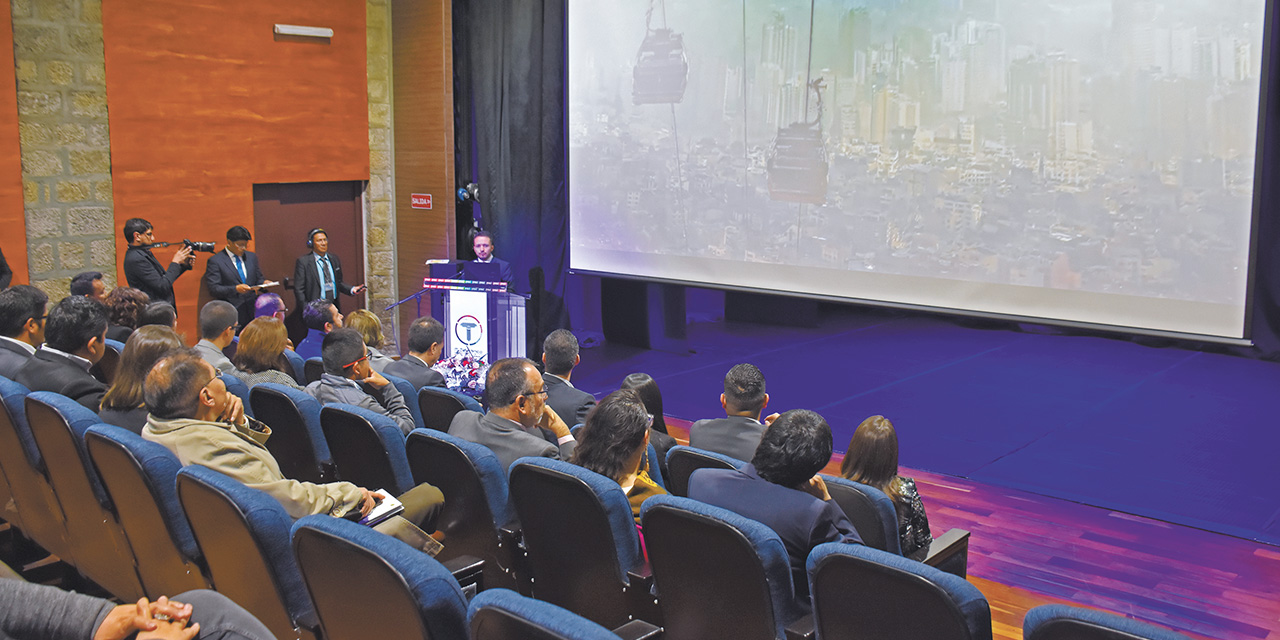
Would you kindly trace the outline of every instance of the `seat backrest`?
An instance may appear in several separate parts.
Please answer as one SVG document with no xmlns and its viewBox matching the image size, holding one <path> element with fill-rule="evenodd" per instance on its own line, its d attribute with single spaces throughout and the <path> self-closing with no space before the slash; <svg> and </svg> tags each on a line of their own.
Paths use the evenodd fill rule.
<svg viewBox="0 0 1280 640">
<path fill-rule="evenodd" d="M 320 423 L 320 402 L 305 392 L 275 383 L 262 383 L 250 389 L 250 403 L 257 418 L 273 430 L 265 445 L 279 463 L 282 474 L 287 478 L 318 483 L 328 482 L 334 479 L 332 457 Z"/>
<path fill-rule="evenodd" d="M 394 385 L 396 389 L 400 392 L 414 420 L 415 427 L 420 428 L 425 427 L 422 414 L 416 400 L 418 393 L 416 388 L 408 380 L 393 375 L 383 374 L 386 379 Z"/>
<path fill-rule="evenodd" d="M 686 498 L 659 495 L 646 500 L 641 511 L 646 546 L 663 613 L 664 638 L 676 640 L 716 637 L 769 640 L 785 637 L 786 626 L 805 614 L 794 595 L 788 554 L 779 536 L 766 526 L 730 511 Z"/>
<path fill-rule="evenodd" d="M 909 559 L 862 545 L 837 543 L 826 543 L 815 547 L 808 557 L 807 567 L 818 639 L 859 637 L 880 638 L 933 638 L 941 640 L 990 640 L 992 636 L 990 607 L 981 592 L 965 580 Z"/>
<path fill-rule="evenodd" d="M 1023 640 L 1189 640 L 1188 636 L 1164 628 L 1112 614 L 1094 610 L 1055 604 L 1035 607 L 1028 611 L 1023 622 Z"/>
<path fill-rule="evenodd" d="M 299 520 L 292 529 L 293 552 L 316 610 L 323 636 L 333 640 L 379 638 L 405 640 L 466 639 L 466 601 L 460 587 L 449 571 L 435 559 L 394 538 L 349 521 L 322 515 L 312 515 Z"/>
<path fill-rule="evenodd" d="M 823 476 L 829 493 L 855 527 L 863 541 L 867 546 L 901 556 L 901 548 L 898 530 L 896 513 L 892 500 L 881 491 L 873 487 L 835 476 Z"/>
<path fill-rule="evenodd" d="M 626 593 L 629 583 L 627 572 L 639 568 L 643 563 L 636 529 L 628 500 L 618 484 L 610 479 L 567 462 L 546 458 L 523 457 L 513 463 L 509 474 L 511 498 L 522 525 L 534 578 L 534 596 L 573 611 L 609 628 L 615 628 L 629 621 L 629 608 Z"/>
<path fill-rule="evenodd" d="M 250 417 L 255 417 L 249 399 L 249 387 L 239 378 L 233 375 L 225 373 L 220 373 L 219 376 L 222 380 L 227 388 L 227 390 L 236 396 L 242 401 L 246 415 Z"/>
<path fill-rule="evenodd" d="M 306 385 L 319 380 L 324 372 L 323 360 L 319 357 L 310 357 L 305 360 L 304 369 L 305 381 L 299 384 Z"/>
<path fill-rule="evenodd" d="M 454 416 L 461 411 L 470 410 L 483 413 L 483 409 L 475 399 L 462 393 L 445 388 L 428 386 L 418 390 L 417 397 L 417 402 L 425 427 L 443 432 L 447 432 Z"/>
<path fill-rule="evenodd" d="M 248 487 L 236 480 L 205 467 L 187 466 L 179 470 L 176 483 L 178 497 L 206 563 L 214 588 L 242 606 L 266 625 L 278 639 L 298 638 L 300 626 L 313 621 L 315 613 L 290 548 L 290 529 L 293 522 L 279 502 L 268 494 Z"/>
<path fill-rule="evenodd" d="M 678 445 L 670 449 L 667 453 L 667 461 L 668 475 L 666 479 L 666 489 L 670 494 L 687 498 L 688 480 L 694 471 L 704 468 L 727 469 L 738 469 L 744 467 L 745 463 L 725 455 L 688 446 Z"/>
<path fill-rule="evenodd" d="M 102 358 L 91 367 L 90 371 L 108 386 L 114 382 L 119 365 L 120 358 L 124 345 L 118 341 L 107 339 L 105 342 L 105 349 Z"/>
<path fill-rule="evenodd" d="M 301 356 L 291 349 L 285 349 L 283 355 L 290 365 L 290 371 L 298 385 L 304 385 L 308 384 L 306 380 L 305 361 Z"/>
<path fill-rule="evenodd" d="M 61 507 L 44 473 L 44 464 L 30 431 L 25 412 L 25 398 L 29 393 L 27 387 L 0 376 L 0 466 L 3 470 L 13 499 L 18 510 L 18 516 L 13 523 L 47 550 L 74 565 L 74 558 L 70 546 Z"/>
<path fill-rule="evenodd" d="M 135 567 L 134 554 L 117 519 L 114 507 L 89 459 L 84 440 L 84 432 L 99 421 L 97 415 L 71 399 L 52 392 L 33 392 L 26 397 L 25 406 L 31 432 L 46 464 L 48 478 L 64 514 L 68 539 L 76 559 L 75 566 L 90 579 L 125 601 L 137 600 L 144 594 Z"/>
<path fill-rule="evenodd" d="M 128 430 L 101 424 L 89 428 L 85 434 L 86 445 L 92 462 L 116 508 L 120 523 L 132 548 L 144 550 L 136 555 L 139 574 L 148 598 L 210 587 L 202 572 L 199 549 L 177 498 L 175 479 L 182 463 L 163 446 L 145 440 Z"/>
<path fill-rule="evenodd" d="M 647 446 L 646 457 L 646 461 L 648 465 L 648 471 L 650 478 L 662 488 L 666 489 L 666 480 L 662 472 L 658 456 L 657 450 L 651 441 Z"/>
<path fill-rule="evenodd" d="M 472 599 L 467 614 L 472 640 L 617 640 L 619 636 L 599 625 L 558 606 L 526 597 L 507 589 L 488 589 Z"/>
<path fill-rule="evenodd" d="M 405 451 L 405 437 L 395 422 L 389 417 L 349 404 L 336 403 L 324 406 L 321 411 L 321 425 L 333 456 L 338 478 L 372 490 L 384 489 L 399 495 L 412 489 L 414 485 Z"/>
</svg>

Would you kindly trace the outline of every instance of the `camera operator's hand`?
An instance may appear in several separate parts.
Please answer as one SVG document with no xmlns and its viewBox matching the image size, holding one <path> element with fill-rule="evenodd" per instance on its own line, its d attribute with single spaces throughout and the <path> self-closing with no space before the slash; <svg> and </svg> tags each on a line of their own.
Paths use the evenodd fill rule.
<svg viewBox="0 0 1280 640">
<path fill-rule="evenodd" d="M 182 264 L 189 263 L 194 257 L 192 249 L 188 246 L 185 245 L 176 251 L 171 262 L 175 264 Z"/>
</svg>

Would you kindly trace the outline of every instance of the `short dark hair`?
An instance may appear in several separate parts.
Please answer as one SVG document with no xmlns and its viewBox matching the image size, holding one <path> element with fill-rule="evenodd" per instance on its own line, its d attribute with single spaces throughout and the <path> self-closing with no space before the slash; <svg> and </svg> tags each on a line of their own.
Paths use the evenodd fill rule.
<svg viewBox="0 0 1280 640">
<path fill-rule="evenodd" d="M 138 327 L 150 325 L 160 325 L 172 327 L 176 321 L 177 316 L 175 307 L 168 302 L 158 301 L 147 304 L 138 315 Z"/>
<path fill-rule="evenodd" d="M 90 271 L 80 273 L 73 277 L 70 282 L 69 289 L 71 295 L 80 296 L 85 296 L 92 295 L 94 291 L 93 281 L 102 280 L 103 276 L 102 272 Z"/>
<path fill-rule="evenodd" d="M 336 329 L 325 335 L 321 348 L 325 373 L 342 377 L 348 377 L 349 367 L 361 358 L 367 348 L 360 333 L 353 329 L 344 328 Z"/>
<path fill-rule="evenodd" d="M 643 444 L 648 428 L 648 413 L 638 394 L 632 390 L 618 390 L 608 395 L 587 414 L 584 424 L 577 436 L 577 443 L 570 462 L 620 482 L 627 463 Z"/>
<path fill-rule="evenodd" d="M 748 412 L 758 413 L 763 409 L 765 402 L 766 388 L 764 376 L 758 368 L 751 364 L 744 363 L 736 365 L 729 370 L 724 379 L 724 391 L 727 408 L 733 412 Z"/>
<path fill-rule="evenodd" d="M 321 298 L 309 302 L 303 310 L 303 321 L 309 329 L 323 331 L 325 323 L 332 323 L 336 308 L 330 300 Z"/>
<path fill-rule="evenodd" d="M 210 365 L 193 349 L 184 347 L 160 359 L 146 376 L 143 387 L 145 403 L 150 414 L 160 419 L 194 418 L 199 408 L 199 392 L 215 377 L 210 372 Z"/>
<path fill-rule="evenodd" d="M 105 307 L 98 301 L 82 296 L 68 296 L 62 300 L 49 312 L 45 331 L 46 343 L 49 347 L 68 353 L 73 353 L 85 347 L 92 338 L 102 338 L 106 331 L 108 320 Z"/>
<path fill-rule="evenodd" d="M 557 375 L 566 375 L 572 371 L 579 353 L 579 343 L 573 333 L 565 329 L 559 329 L 554 331 L 545 339 L 543 349 L 545 372 Z"/>
<path fill-rule="evenodd" d="M 751 461 L 761 479 L 790 488 L 797 488 L 822 470 L 830 460 L 833 452 L 833 441 L 830 427 L 823 417 L 811 410 L 798 409 L 784 412 L 767 427 Z"/>
<path fill-rule="evenodd" d="M 474 244 L 475 239 L 483 236 L 489 239 L 491 244 L 493 244 L 493 237 L 492 233 L 486 230 L 481 229 L 475 231 L 471 233 L 471 243 Z"/>
<path fill-rule="evenodd" d="M 408 340 L 408 347 L 412 352 L 422 353 L 428 351 L 433 344 L 439 343 L 443 345 L 444 335 L 444 329 L 440 321 L 431 316 L 426 316 L 414 320 L 410 328 Z"/>
<path fill-rule="evenodd" d="M 138 233 L 145 233 L 149 230 L 153 229 L 153 225 L 145 219 L 139 218 L 131 218 L 126 221 L 123 228 L 123 232 L 126 243 L 132 243 L 134 240 L 134 235 Z"/>
<path fill-rule="evenodd" d="M 486 377 L 486 385 L 485 394 L 490 408 L 508 407 L 521 395 L 531 390 L 527 388 L 527 367 L 534 368 L 534 364 L 531 360 L 524 358 L 505 358 L 492 364 Z"/>
<path fill-rule="evenodd" d="M 237 324 L 238 320 L 238 312 L 234 305 L 222 300 L 212 300 L 205 304 L 200 311 L 198 319 L 202 339 L 212 340 L 218 337 L 229 328 Z"/>
<path fill-rule="evenodd" d="M 28 285 L 16 285 L 0 292 L 0 335 L 7 337 L 17 337 L 21 332 L 29 319 L 39 319 L 44 316 L 48 299 L 47 295 L 38 288 Z"/>
<path fill-rule="evenodd" d="M 272 316 L 277 312 L 286 310 L 286 306 L 283 300 L 278 294 L 272 293 L 265 293 L 258 296 L 255 302 L 255 317 Z"/>
<path fill-rule="evenodd" d="M 229 242 L 248 241 L 252 239 L 252 237 L 248 229 L 241 225 L 237 225 L 230 228 L 227 232 L 226 237 Z"/>
</svg>

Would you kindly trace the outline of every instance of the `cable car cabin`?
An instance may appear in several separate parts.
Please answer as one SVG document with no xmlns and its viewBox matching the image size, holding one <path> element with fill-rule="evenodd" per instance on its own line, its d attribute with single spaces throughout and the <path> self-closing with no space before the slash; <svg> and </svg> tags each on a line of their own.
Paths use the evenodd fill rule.
<svg viewBox="0 0 1280 640">
<path fill-rule="evenodd" d="M 641 45 L 633 72 L 633 104 L 672 104 L 681 102 L 686 88 L 689 67 L 683 46 L 683 36 L 668 29 L 656 29 L 649 31 Z"/>
<path fill-rule="evenodd" d="M 807 123 L 795 123 L 779 130 L 767 167 L 770 198 L 777 201 L 818 204 L 825 203 L 828 183 L 828 165 L 822 140 L 821 128 Z"/>
</svg>

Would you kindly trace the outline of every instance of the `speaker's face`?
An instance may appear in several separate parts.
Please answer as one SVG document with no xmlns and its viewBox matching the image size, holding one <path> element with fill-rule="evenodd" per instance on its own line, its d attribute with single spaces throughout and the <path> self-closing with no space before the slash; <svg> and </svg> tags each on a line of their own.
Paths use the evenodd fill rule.
<svg viewBox="0 0 1280 640">
<path fill-rule="evenodd" d="M 482 260 L 487 260 L 493 255 L 493 245 L 491 239 L 487 236 L 477 236 L 474 241 L 473 248 L 477 259 Z"/>
</svg>

